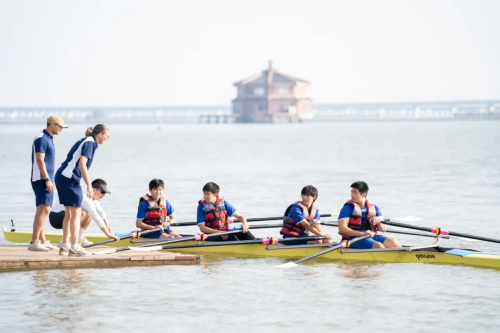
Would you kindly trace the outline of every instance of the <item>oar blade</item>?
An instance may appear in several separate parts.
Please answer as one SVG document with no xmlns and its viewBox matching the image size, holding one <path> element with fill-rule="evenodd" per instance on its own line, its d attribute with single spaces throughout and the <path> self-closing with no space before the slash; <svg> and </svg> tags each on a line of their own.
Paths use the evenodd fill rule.
<svg viewBox="0 0 500 333">
<path fill-rule="evenodd" d="M 99 255 L 115 253 L 116 251 L 116 249 L 108 249 L 110 250 L 105 250 L 93 252 L 90 253 L 93 255 Z"/>
<path fill-rule="evenodd" d="M 273 267 L 280 268 L 292 268 L 300 265 L 293 263 L 295 262 L 287 262 L 287 263 L 275 266 Z"/>
<path fill-rule="evenodd" d="M 456 239 L 461 241 L 464 240 L 462 241 L 472 242 L 476 242 L 480 241 L 475 239 L 462 237 L 456 236 L 449 236 L 451 240 L 452 239 Z"/>
<path fill-rule="evenodd" d="M 140 252 L 144 252 L 155 251 L 162 250 L 162 246 L 152 246 L 150 247 L 128 247 L 128 249 L 133 251 Z"/>
</svg>

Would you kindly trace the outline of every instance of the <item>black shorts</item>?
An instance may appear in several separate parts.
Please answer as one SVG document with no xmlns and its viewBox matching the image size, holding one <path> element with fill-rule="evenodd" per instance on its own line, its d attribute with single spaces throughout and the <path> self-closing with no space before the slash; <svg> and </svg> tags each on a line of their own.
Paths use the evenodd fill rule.
<svg viewBox="0 0 500 333">
<path fill-rule="evenodd" d="M 52 227 L 56 229 L 63 229 L 63 222 L 65 215 L 65 211 L 60 211 L 62 212 L 50 212 L 49 217 L 49 221 Z"/>
<path fill-rule="evenodd" d="M 226 240 L 222 239 L 222 236 L 217 236 L 209 237 L 205 240 L 210 241 L 231 241 L 250 240 L 255 240 L 255 237 L 251 233 L 250 231 L 246 233 L 240 232 L 242 233 L 231 234 L 227 235 L 227 239 Z"/>
</svg>

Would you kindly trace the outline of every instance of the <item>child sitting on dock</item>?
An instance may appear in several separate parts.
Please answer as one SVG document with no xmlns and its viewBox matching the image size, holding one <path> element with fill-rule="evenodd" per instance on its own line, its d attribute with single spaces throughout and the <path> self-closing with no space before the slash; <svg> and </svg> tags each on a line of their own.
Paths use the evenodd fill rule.
<svg viewBox="0 0 500 333">
<path fill-rule="evenodd" d="M 282 230 L 280 232 L 284 238 L 297 238 L 297 241 L 289 242 L 285 243 L 288 245 L 297 245 L 319 243 L 332 243 L 331 236 L 328 234 L 323 234 L 320 224 L 320 214 L 315 202 L 318 196 L 318 191 L 313 185 L 306 185 L 301 192 L 301 200 L 289 206 L 284 213 Z M 300 238 L 309 237 L 311 233 L 320 237 L 325 237 L 325 240 L 314 240 L 310 241 L 304 240 L 300 240 Z"/>
<path fill-rule="evenodd" d="M 232 221 L 229 220 L 229 217 L 234 217 L 241 221 L 243 231 L 240 233 L 207 238 L 208 241 L 245 240 L 252 240 L 256 238 L 249 232 L 246 218 L 234 207 L 222 197 L 219 197 L 220 186 L 213 182 L 208 182 L 203 188 L 203 200 L 200 200 L 197 210 L 197 224 L 201 232 L 208 235 L 233 229 L 232 225 Z"/>
<path fill-rule="evenodd" d="M 154 229 L 160 227 L 162 230 L 141 236 L 147 238 L 169 238 L 182 237 L 171 230 L 169 225 L 176 223 L 176 218 L 174 214 L 175 210 L 173 207 L 163 194 L 164 188 L 164 182 L 160 179 L 154 179 L 150 181 L 149 186 L 150 194 L 146 194 L 140 198 L 137 215 L 136 226 L 144 230 Z M 165 221 L 167 216 L 169 217 L 169 222 Z"/>
</svg>

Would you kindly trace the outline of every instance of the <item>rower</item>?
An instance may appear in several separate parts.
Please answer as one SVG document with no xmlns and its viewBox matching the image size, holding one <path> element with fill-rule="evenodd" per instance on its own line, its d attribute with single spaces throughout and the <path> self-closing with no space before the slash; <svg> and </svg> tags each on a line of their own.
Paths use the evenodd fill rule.
<svg viewBox="0 0 500 333">
<path fill-rule="evenodd" d="M 136 227 L 146 230 L 161 228 L 161 230 L 140 236 L 146 238 L 176 238 L 181 236 L 170 229 L 169 225 L 176 223 L 175 209 L 165 197 L 163 193 L 165 187 L 163 180 L 154 178 L 149 184 L 149 194 L 146 194 L 140 198 L 139 203 L 136 222 Z M 169 222 L 165 221 L 167 216 L 169 217 Z"/>
<path fill-rule="evenodd" d="M 78 242 L 82 246 L 92 244 L 84 236 L 92 219 L 98 226 L 101 231 L 110 239 L 120 240 L 120 238 L 112 233 L 108 221 L 106 214 L 100 204 L 100 201 L 104 198 L 106 193 L 111 194 L 107 188 L 107 183 L 101 179 L 95 179 L 91 184 L 93 192 L 92 198 L 85 196 L 82 201 Z M 49 223 L 56 229 L 63 229 L 63 222 L 65 215 L 65 209 L 63 204 L 56 200 L 56 203 L 49 215 Z"/>
<path fill-rule="evenodd" d="M 382 223 L 384 219 L 377 205 L 374 204 L 367 200 L 367 195 L 369 188 L 366 182 L 358 181 L 351 184 L 351 199 L 345 203 L 339 214 L 338 223 L 339 234 L 343 237 L 342 240 L 350 240 L 353 238 L 369 234 L 370 237 L 352 244 L 350 247 L 363 249 L 401 247 L 397 239 L 393 237 L 387 237 L 383 235 L 378 235 L 376 231 L 385 232 L 387 227 Z"/>
<path fill-rule="evenodd" d="M 233 229 L 232 222 L 228 217 L 235 217 L 241 222 L 243 230 L 239 233 L 215 237 L 210 237 L 206 239 L 209 241 L 244 240 L 253 240 L 256 238 L 249 232 L 246 218 L 234 207 L 227 201 L 223 197 L 219 197 L 220 188 L 215 182 L 208 182 L 203 188 L 203 199 L 199 201 L 197 212 L 197 224 L 201 232 L 207 234 L 211 234 L 223 231 L 228 231 Z"/>
<path fill-rule="evenodd" d="M 283 238 L 297 238 L 297 241 L 287 242 L 286 245 L 295 245 L 321 243 L 332 243 L 331 235 L 323 233 L 320 224 L 320 214 L 315 202 L 318 196 L 318 191 L 313 185 L 306 185 L 301 192 L 301 197 L 302 201 L 298 201 L 288 207 L 284 213 L 282 230 L 280 232 L 283 236 Z M 320 237 L 326 237 L 322 240 L 316 240 L 308 241 L 299 239 L 305 237 L 310 237 L 310 233 L 311 233 Z"/>
</svg>

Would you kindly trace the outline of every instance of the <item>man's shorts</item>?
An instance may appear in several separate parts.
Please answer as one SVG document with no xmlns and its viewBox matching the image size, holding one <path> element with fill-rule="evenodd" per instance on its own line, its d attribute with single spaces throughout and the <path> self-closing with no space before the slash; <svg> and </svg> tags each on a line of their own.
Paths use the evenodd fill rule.
<svg viewBox="0 0 500 333">
<path fill-rule="evenodd" d="M 31 182 L 31 183 L 36 199 L 36 206 L 37 206 L 41 204 L 46 205 L 52 207 L 53 198 L 54 194 L 53 192 L 48 192 L 47 188 L 46 187 L 46 182 L 43 180 L 37 180 L 39 181 Z"/>
<path fill-rule="evenodd" d="M 141 235 L 141 237 L 146 238 L 160 238 L 162 234 L 166 233 L 167 235 L 171 233 L 172 232 L 170 228 L 169 227 L 162 230 L 161 230 L 151 233 L 145 235 Z M 146 231 L 148 230 L 144 230 L 142 231 Z"/>
<path fill-rule="evenodd" d="M 226 235 L 226 239 L 223 239 L 223 236 L 217 236 L 207 237 L 206 241 L 214 242 L 235 241 L 254 240 L 256 239 L 253 234 L 249 231 L 247 233 L 239 232 L 241 233 L 230 234 Z"/>
<path fill-rule="evenodd" d="M 371 238 L 367 238 L 356 242 L 350 245 L 349 248 L 366 249 L 371 249 L 373 245 L 375 242 L 379 242 L 383 244 L 387 238 L 386 236 L 382 235 L 375 235 L 375 236 Z"/>
<path fill-rule="evenodd" d="M 285 239 L 289 239 L 294 238 L 298 240 L 294 241 L 288 241 L 282 244 L 287 245 L 303 245 L 308 243 L 308 240 L 299 240 L 300 238 L 309 237 L 313 237 L 317 235 L 313 235 L 311 236 L 306 234 L 302 234 L 298 236 L 283 235 L 284 240 Z"/>
<path fill-rule="evenodd" d="M 67 207 L 81 207 L 83 199 L 82 189 L 78 180 L 68 178 L 64 176 L 58 171 L 55 177 L 56 186 L 58 193 L 60 203 Z"/>
<path fill-rule="evenodd" d="M 50 212 L 49 217 L 49 221 L 52 227 L 56 229 L 63 229 L 63 222 L 65 215 L 65 211 L 60 211 L 62 212 Z"/>
</svg>

